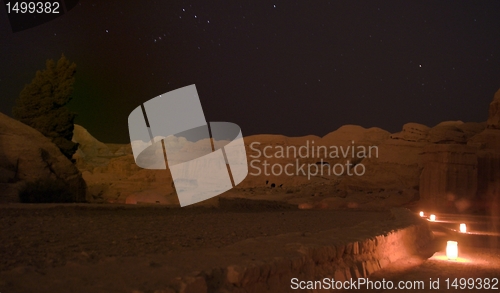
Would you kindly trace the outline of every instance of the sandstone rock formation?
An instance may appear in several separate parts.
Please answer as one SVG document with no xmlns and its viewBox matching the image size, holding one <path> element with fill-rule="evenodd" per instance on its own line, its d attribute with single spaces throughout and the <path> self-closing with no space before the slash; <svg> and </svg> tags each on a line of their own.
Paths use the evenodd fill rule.
<svg viewBox="0 0 500 293">
<path fill-rule="evenodd" d="M 367 129 L 357 125 L 346 125 L 321 138 L 311 136 L 299 138 L 289 138 L 281 136 L 253 136 L 245 138 L 245 143 L 259 142 L 259 151 L 253 151 L 247 148 L 248 160 L 253 161 L 251 156 L 266 149 L 270 150 L 278 146 L 299 148 L 309 145 L 309 158 L 299 157 L 300 162 L 313 165 L 321 161 L 327 164 L 324 173 L 308 178 L 302 174 L 295 176 L 265 176 L 261 174 L 257 176 L 248 175 L 239 188 L 265 187 L 269 188 L 283 186 L 286 196 L 281 195 L 281 200 L 286 200 L 291 203 L 298 203 L 305 208 L 373 207 L 401 205 L 415 199 L 418 195 L 419 176 L 421 169 L 419 165 L 419 154 L 422 148 L 427 143 L 390 139 L 390 133 L 379 128 L 371 128 Z M 348 162 L 352 167 L 364 172 L 361 176 L 351 176 L 346 173 L 326 175 L 326 168 L 334 169 L 336 165 L 344 166 Z M 360 157 L 349 152 L 344 156 L 341 150 L 358 146 L 366 149 L 373 147 L 372 156 Z M 318 146 L 340 148 L 339 157 L 324 156 L 310 155 L 318 150 Z M 269 163 L 283 165 L 292 164 L 297 160 L 293 157 L 287 159 L 265 158 Z M 254 197 L 262 199 L 280 199 L 278 195 L 280 189 L 274 193 L 259 190 L 255 193 L 265 193 L 261 196 L 255 194 Z M 311 142 L 314 138 L 314 149 Z M 317 164 L 321 169 L 324 165 Z"/>
<path fill-rule="evenodd" d="M 87 157 L 91 157 L 91 158 L 99 156 L 109 156 L 113 155 L 109 147 L 105 144 L 99 141 L 92 136 L 86 129 L 79 125 L 74 124 L 74 128 L 72 141 L 77 142 L 80 144 L 78 151 L 81 156 Z"/>
<path fill-rule="evenodd" d="M 500 129 L 500 89 L 495 93 L 493 101 L 490 103 L 489 110 L 489 116 L 487 122 L 487 127 L 491 129 Z"/>
<path fill-rule="evenodd" d="M 350 198 L 342 199 L 340 206 L 355 201 L 354 205 L 381 200 L 390 205 L 400 205 L 414 199 L 418 184 L 418 178 L 421 169 L 418 163 L 418 155 L 424 143 L 400 140 L 390 138 L 390 133 L 379 128 L 365 128 L 354 125 L 346 125 L 322 137 L 315 136 L 289 137 L 278 135 L 257 135 L 245 137 L 249 173 L 245 180 L 229 193 L 235 196 L 285 201 L 296 203 L 305 197 L 314 201 L 321 200 L 327 197 Z M 168 170 L 148 170 L 137 167 L 133 159 L 129 145 L 113 145 L 100 143 L 81 127 L 76 127 L 74 140 L 82 146 L 75 156 L 93 199 L 98 201 L 130 203 L 161 203 L 174 204 L 178 202 L 171 178 Z M 361 176 L 350 176 L 346 170 L 339 172 L 348 164 L 361 172 L 360 165 L 366 168 Z M 357 152 L 364 149 L 367 153 Z M 286 165 L 292 166 L 285 170 Z"/>
<path fill-rule="evenodd" d="M 446 121 L 439 124 L 429 130 L 428 137 L 428 141 L 432 143 L 459 143 L 464 144 L 467 142 L 467 138 L 463 131 L 458 127 L 464 123 L 461 121 Z"/>
<path fill-rule="evenodd" d="M 19 202 L 18 194 L 24 187 L 26 183 L 47 180 L 54 180 L 65 184 L 72 197 L 76 201 L 85 201 L 86 191 L 86 185 L 80 172 L 71 161 L 69 161 L 51 141 L 36 130 L 20 122 L 0 113 L 0 187 L 2 190 L 0 197 L 0 202 Z"/>
<path fill-rule="evenodd" d="M 424 204 L 438 210 L 456 211 L 477 210 L 488 210 L 497 215 L 500 211 L 500 131 L 497 127 L 500 120 L 499 104 L 500 100 L 500 90 L 496 94 L 493 101 L 490 105 L 488 123 L 463 123 L 459 121 L 452 121 L 440 123 L 429 131 L 429 141 L 436 144 L 429 145 L 424 148 L 421 162 L 423 169 L 420 179 L 420 196 Z"/>
<path fill-rule="evenodd" d="M 428 141 L 428 135 L 430 128 L 427 126 L 422 124 L 414 123 L 408 123 L 404 125 L 403 124 L 403 128 L 401 132 L 393 134 L 390 137 L 393 139 L 399 139 L 407 141 L 418 142 L 424 142 Z"/>
<path fill-rule="evenodd" d="M 478 168 L 478 186 L 477 190 L 478 198 L 478 203 L 481 208 L 489 211 L 496 216 L 500 215 L 500 90 L 495 93 L 494 98 L 489 107 L 489 116 L 487 122 L 487 128 L 480 133 L 472 137 L 468 142 L 469 145 L 477 148 Z"/>
<path fill-rule="evenodd" d="M 455 211 L 461 211 L 477 206 L 478 199 L 489 202 L 498 197 L 500 160 L 500 128 L 495 125 L 500 119 L 498 109 L 500 90 L 490 105 L 490 116 L 487 123 L 446 121 L 431 127 L 416 123 L 405 123 L 401 132 L 393 134 L 379 128 L 365 128 L 354 125 L 346 125 L 324 136 L 287 137 L 282 135 L 252 135 L 244 138 L 249 166 L 249 174 L 237 187 L 221 196 L 240 197 L 286 201 L 290 203 L 304 203 L 304 207 L 352 207 L 386 205 L 401 205 L 420 198 L 430 205 Z M 137 167 L 132 156 L 130 145 L 104 144 L 98 141 L 82 128 L 76 126 L 74 140 L 82 145 L 75 157 L 94 199 L 111 202 L 178 204 L 171 176 L 168 170 L 147 170 Z M 341 167 L 349 166 L 363 172 L 362 176 L 348 175 L 345 169 L 339 173 Z M 357 153 L 361 149 L 368 150 L 371 146 L 375 155 L 369 155 L 365 152 Z"/>
<path fill-rule="evenodd" d="M 284 200 L 316 194 L 345 197 L 346 193 L 388 190 L 396 192 L 414 188 L 418 183 L 418 144 L 407 143 L 389 139 L 390 133 L 379 128 L 366 129 L 360 126 L 346 125 L 322 138 L 317 136 L 289 137 L 278 135 L 257 135 L 245 137 L 249 174 L 233 191 L 244 197 L 251 196 L 255 193 L 266 199 L 273 199 Z M 174 204 L 178 201 L 168 170 L 147 170 L 136 167 L 129 145 L 116 145 L 102 144 L 93 138 L 82 127 L 75 127 L 76 131 L 74 141 L 80 143 L 81 148 L 75 157 L 87 183 L 94 199 L 111 202 L 142 203 L 167 203 Z M 367 163 L 367 170 L 364 175 L 349 179 L 347 174 L 334 174 L 333 170 L 334 165 L 345 166 L 349 163 L 355 166 L 362 162 Z M 352 152 L 356 147 L 365 148 L 374 147 L 373 157 L 369 158 L 359 157 L 357 151 Z M 284 171 L 286 165 L 292 166 Z M 159 199 L 158 194 L 165 197 Z"/>
<path fill-rule="evenodd" d="M 83 177 L 87 183 L 89 196 L 90 200 L 94 202 L 126 203 L 133 204 L 142 203 L 155 204 L 178 204 L 178 200 L 173 188 L 171 176 L 169 170 L 154 170 L 142 169 L 135 164 L 130 144 L 106 144 L 101 142 L 96 139 L 84 128 L 76 124 L 72 141 L 80 143 L 77 153 L 73 157 L 77 163 L 77 167 L 82 171 Z"/>
<path fill-rule="evenodd" d="M 423 150 L 421 162 L 423 166 L 423 170 L 420 176 L 420 197 L 423 206 L 438 210 L 446 210 L 450 212 L 457 211 L 464 211 L 470 208 L 473 204 L 476 197 L 478 168 L 476 152 L 476 148 L 464 145 L 454 144 L 434 144 L 426 146 Z"/>
<path fill-rule="evenodd" d="M 471 122 L 467 122 L 457 126 L 457 128 L 461 130 L 467 138 L 468 139 L 481 132 L 486 129 L 486 123 Z"/>
<path fill-rule="evenodd" d="M 421 124 L 415 123 L 408 123 L 404 125 L 402 131 L 391 135 L 391 139 L 396 139 L 413 142 L 447 143 L 458 143 L 465 144 L 469 138 L 485 129 L 486 125 L 483 123 L 469 122 L 465 123 L 461 121 L 444 121 L 431 128 Z"/>
<path fill-rule="evenodd" d="M 373 152 L 375 156 L 377 144 L 389 137 L 390 133 L 379 128 L 372 128 L 366 129 L 360 126 L 352 125 L 345 125 L 321 138 L 316 136 L 292 137 L 287 137 L 279 135 L 258 135 L 245 137 L 245 144 L 247 148 L 247 156 L 249 164 L 249 176 L 237 187 L 241 188 L 273 186 L 281 186 L 285 189 L 302 185 L 318 184 L 337 185 L 341 178 L 348 173 L 346 164 L 357 165 L 364 159 L 362 150 L 366 151 L 365 155 L 369 155 L 370 147 L 374 147 Z"/>
<path fill-rule="evenodd" d="M 363 176 L 353 177 L 345 177 L 342 183 L 352 191 L 356 190 L 358 191 L 369 192 L 390 190 L 399 192 L 400 191 L 412 189 L 418 191 L 418 179 L 421 169 L 419 162 L 419 154 L 426 143 L 416 142 L 412 142 L 394 139 L 387 139 L 378 143 L 378 148 L 379 154 L 377 158 L 367 158 L 360 162 L 365 165 L 366 170 Z"/>
</svg>

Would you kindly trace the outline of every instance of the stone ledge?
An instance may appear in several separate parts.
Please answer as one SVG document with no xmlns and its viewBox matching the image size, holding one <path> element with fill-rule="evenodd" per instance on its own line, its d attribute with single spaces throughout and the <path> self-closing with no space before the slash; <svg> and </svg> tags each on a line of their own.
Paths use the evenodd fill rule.
<svg viewBox="0 0 500 293">
<path fill-rule="evenodd" d="M 257 247 L 263 248 L 257 252 L 240 259 L 239 263 L 234 263 L 223 268 L 219 267 L 199 272 L 195 272 L 175 279 L 169 289 L 155 291 L 156 293 L 171 292 L 180 292 L 184 293 L 195 292 L 298 292 L 290 289 L 291 278 L 297 278 L 301 280 L 320 280 L 324 278 L 333 278 L 340 281 L 355 278 L 366 277 L 395 261 L 416 254 L 432 240 L 432 233 L 427 222 L 405 209 L 391 209 L 393 222 L 372 223 L 364 222 L 350 230 L 344 229 L 331 230 L 312 234 L 306 233 L 295 233 L 257 239 L 250 239 L 229 247 L 227 252 L 233 259 L 236 254 L 240 255 Z"/>
</svg>

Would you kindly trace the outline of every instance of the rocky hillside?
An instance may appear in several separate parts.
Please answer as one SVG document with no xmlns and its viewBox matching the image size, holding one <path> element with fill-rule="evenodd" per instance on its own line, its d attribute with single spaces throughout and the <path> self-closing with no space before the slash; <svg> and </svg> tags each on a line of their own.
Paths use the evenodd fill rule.
<svg viewBox="0 0 500 293">
<path fill-rule="evenodd" d="M 287 137 L 280 135 L 252 135 L 244 138 L 249 166 L 249 175 L 236 188 L 221 196 L 230 196 L 265 199 L 276 199 L 294 203 L 303 203 L 304 207 L 322 207 L 400 205 L 420 198 L 432 204 L 457 207 L 459 202 L 467 201 L 467 208 L 477 199 L 498 197 L 498 189 L 490 184 L 497 175 L 500 128 L 500 90 L 490 105 L 488 122 L 477 122 L 447 121 L 431 127 L 416 123 L 406 123 L 400 132 L 392 134 L 379 128 L 365 128 L 354 125 L 346 125 L 324 136 Z M 73 140 L 80 143 L 80 148 L 75 156 L 77 165 L 88 185 L 91 198 L 95 201 L 135 203 L 155 203 L 178 204 L 172 180 L 168 170 L 144 170 L 135 165 L 130 145 L 105 144 L 97 140 L 81 126 L 76 125 Z"/>
</svg>

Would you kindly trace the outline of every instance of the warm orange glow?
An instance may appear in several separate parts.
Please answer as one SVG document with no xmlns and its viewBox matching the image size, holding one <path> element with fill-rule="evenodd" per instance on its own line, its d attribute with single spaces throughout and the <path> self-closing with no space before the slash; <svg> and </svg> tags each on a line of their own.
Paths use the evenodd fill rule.
<svg viewBox="0 0 500 293">
<path fill-rule="evenodd" d="M 466 233 L 467 229 L 466 230 L 466 225 L 465 223 L 461 223 L 460 226 L 460 232 L 462 233 Z"/>
<path fill-rule="evenodd" d="M 455 241 L 447 241 L 446 254 L 449 260 L 456 260 L 458 256 L 458 243 Z"/>
<path fill-rule="evenodd" d="M 436 220 L 436 216 L 433 214 L 431 214 L 430 217 L 430 221 L 435 221 Z"/>
<path fill-rule="evenodd" d="M 442 254 L 437 254 L 430 258 L 430 259 L 438 261 L 449 261 L 448 257 L 446 255 Z M 457 259 L 453 261 L 459 263 L 469 263 L 473 262 L 477 264 L 479 263 L 477 260 L 473 261 L 470 259 L 465 258 L 461 257 L 457 257 Z"/>
<path fill-rule="evenodd" d="M 422 211 L 420 211 L 419 215 L 420 213 L 420 217 L 424 217 L 424 212 Z"/>
</svg>

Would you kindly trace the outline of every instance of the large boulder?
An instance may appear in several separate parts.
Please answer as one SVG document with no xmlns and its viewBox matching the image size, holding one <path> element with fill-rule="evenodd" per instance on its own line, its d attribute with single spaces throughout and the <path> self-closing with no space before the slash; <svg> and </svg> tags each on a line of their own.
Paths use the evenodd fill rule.
<svg viewBox="0 0 500 293">
<path fill-rule="evenodd" d="M 80 202 L 85 201 L 86 191 L 86 185 L 79 170 L 75 166 L 74 164 L 63 155 L 56 145 L 38 131 L 20 122 L 0 113 L 0 187 L 2 190 L 0 197 L 0 202 L 19 202 L 19 192 L 23 190 L 28 183 L 38 183 L 43 186 L 44 182 L 57 182 L 66 186 L 66 190 L 73 201 Z"/>
</svg>

